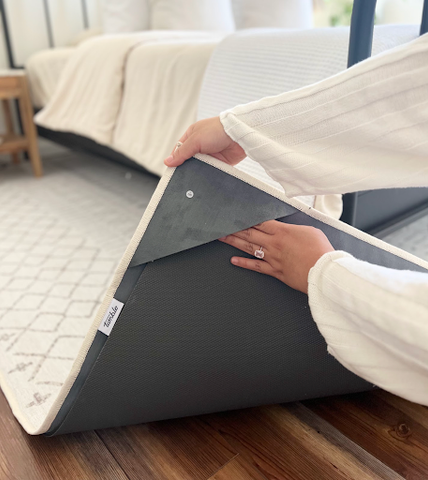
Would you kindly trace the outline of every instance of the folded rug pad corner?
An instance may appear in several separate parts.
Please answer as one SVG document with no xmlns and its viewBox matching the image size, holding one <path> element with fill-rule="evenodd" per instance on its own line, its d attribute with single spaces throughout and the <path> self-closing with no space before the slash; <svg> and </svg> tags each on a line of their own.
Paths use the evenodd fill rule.
<svg viewBox="0 0 428 480">
<path fill-rule="evenodd" d="M 160 182 L 105 294 L 97 313 L 91 311 L 79 332 L 79 348 L 65 360 L 59 340 L 49 349 L 49 362 L 41 377 L 38 369 L 36 376 L 47 383 L 60 364 L 66 361 L 68 372 L 61 385 L 44 400 L 45 391 L 27 393 L 24 382 L 29 383 L 25 364 L 33 360 L 14 358 L 0 349 L 1 385 L 18 419 L 29 433 L 51 435 L 160 420 L 169 418 L 367 390 L 374 387 L 341 366 L 327 351 L 325 343 L 312 318 L 306 296 L 273 278 L 231 266 L 229 259 L 237 250 L 215 239 L 271 219 L 296 224 L 311 225 L 322 229 L 336 248 L 345 250 L 363 260 L 393 268 L 428 271 L 428 263 L 320 213 L 298 201 L 290 200 L 281 192 L 209 157 L 201 156 L 176 169 L 169 169 Z M 101 292 L 83 288 L 78 290 L 89 303 L 99 299 Z M 30 319 L 14 313 L 10 319 L 11 330 L 15 322 L 25 322 L 28 331 L 32 328 Z M 47 328 L 33 348 L 38 348 L 51 334 Z M 92 272 L 82 273 L 81 285 L 86 285 Z M 73 322 L 69 322 L 68 341 L 72 340 Z M 20 300 L 9 300 L 12 313 Z M 121 221 L 115 222 L 114 231 L 121 231 Z M 32 315 L 35 307 L 28 304 L 28 316 Z M 98 208 L 95 200 L 87 209 Z M 55 278 L 50 279 L 53 288 L 57 287 Z M 82 332 L 86 327 L 86 337 L 82 340 Z M 79 309 L 70 311 L 78 317 Z M 19 344 L 18 338 L 9 351 Z"/>
</svg>

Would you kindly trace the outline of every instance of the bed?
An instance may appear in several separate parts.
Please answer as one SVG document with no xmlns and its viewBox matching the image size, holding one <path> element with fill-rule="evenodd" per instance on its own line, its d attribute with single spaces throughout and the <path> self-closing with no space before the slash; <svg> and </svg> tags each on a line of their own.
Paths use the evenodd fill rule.
<svg viewBox="0 0 428 480">
<path fill-rule="evenodd" d="M 154 174 L 162 175 L 164 168 L 160 159 L 165 158 L 182 132 L 196 117 L 199 93 L 205 69 L 214 48 L 224 35 L 216 33 L 204 32 L 147 31 L 138 33 L 118 35 L 103 35 L 87 41 L 74 50 L 64 63 L 62 74 L 57 78 L 57 85 L 45 107 L 34 117 L 37 125 L 55 131 L 68 132 L 88 138 L 103 146 L 109 147 L 133 160 Z M 44 84 L 50 83 L 42 68 L 38 56 L 29 60 L 30 82 L 40 85 L 34 78 L 46 77 Z M 40 59 L 45 62 L 46 54 Z"/>
<path fill-rule="evenodd" d="M 46 50 L 43 50 L 31 56 L 27 61 L 25 66 L 29 82 L 32 101 L 35 109 L 39 110 L 46 106 L 57 86 L 62 72 L 75 50 L 73 47 L 65 47 Z"/>
<path fill-rule="evenodd" d="M 45 107 L 35 116 L 40 134 L 72 148 L 82 148 L 128 165 L 141 167 L 158 176 L 164 172 L 163 159 L 168 156 L 176 141 L 190 124 L 198 119 L 216 115 L 221 111 L 236 105 L 304 86 L 330 76 L 346 68 L 349 30 L 345 28 L 301 30 L 268 29 L 246 30 L 230 34 L 203 32 L 146 32 L 118 35 L 103 35 L 87 41 L 77 48 L 43 52 L 31 57 L 27 65 L 36 108 L 43 103 Z M 389 231 L 425 212 L 428 202 L 426 189 L 407 189 L 399 192 L 391 191 L 361 192 L 354 226 L 376 234 Z M 380 26 L 375 29 L 373 49 L 375 54 L 415 38 L 418 34 L 418 26 Z M 341 217 L 342 199 L 336 195 L 300 198 L 306 203 L 336 218 Z M 280 189 L 258 164 L 247 159 L 236 167 Z"/>
</svg>

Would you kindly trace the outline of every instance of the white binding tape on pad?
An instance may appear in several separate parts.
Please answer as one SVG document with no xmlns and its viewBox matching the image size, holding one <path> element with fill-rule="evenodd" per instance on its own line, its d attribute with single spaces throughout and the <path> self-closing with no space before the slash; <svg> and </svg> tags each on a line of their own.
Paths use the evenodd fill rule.
<svg viewBox="0 0 428 480">
<path fill-rule="evenodd" d="M 119 316 L 121 312 L 124 305 L 123 303 L 113 298 L 102 320 L 98 330 L 108 336 L 110 335 L 111 331 Z"/>
</svg>

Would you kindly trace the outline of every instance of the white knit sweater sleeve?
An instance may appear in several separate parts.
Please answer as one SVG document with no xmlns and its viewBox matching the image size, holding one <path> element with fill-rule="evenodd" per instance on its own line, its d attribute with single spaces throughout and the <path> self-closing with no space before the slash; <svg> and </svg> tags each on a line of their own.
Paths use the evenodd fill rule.
<svg viewBox="0 0 428 480">
<path fill-rule="evenodd" d="M 234 108 L 221 114 L 220 118 L 227 134 L 242 146 L 250 158 L 259 162 L 271 177 L 282 184 L 288 196 L 316 194 L 344 193 L 375 188 L 428 186 L 428 34 L 411 43 L 372 58 L 315 85 Z M 322 257 L 309 273 L 309 301 L 312 314 L 328 345 L 328 351 L 347 368 L 370 382 L 410 400 L 428 405 L 428 274 L 394 270 L 363 262 L 344 252 L 333 252 Z"/>
<path fill-rule="evenodd" d="M 371 189 L 428 185 L 428 34 L 410 43 L 371 58 L 319 83 L 304 88 L 236 107 L 221 114 L 220 119 L 228 135 L 241 145 L 250 158 L 260 163 L 272 178 L 282 184 L 288 196 L 341 193 Z"/>
<path fill-rule="evenodd" d="M 323 256 L 311 270 L 309 276 L 309 302 L 312 314 L 320 331 L 326 340 L 329 352 L 347 368 L 363 378 L 384 389 L 415 402 L 428 405 L 428 274 L 416 272 L 389 269 L 358 260 L 344 252 L 336 251 Z"/>
</svg>

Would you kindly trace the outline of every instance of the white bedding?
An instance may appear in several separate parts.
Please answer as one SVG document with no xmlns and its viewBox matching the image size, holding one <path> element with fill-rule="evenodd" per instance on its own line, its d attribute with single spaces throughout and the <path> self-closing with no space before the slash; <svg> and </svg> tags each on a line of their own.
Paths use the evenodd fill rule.
<svg viewBox="0 0 428 480">
<path fill-rule="evenodd" d="M 161 176 L 166 168 L 162 160 L 169 155 L 175 144 L 190 124 L 196 121 L 200 89 L 206 67 L 219 38 L 206 39 L 178 40 L 140 45 L 131 52 L 127 60 L 123 98 L 111 145 L 115 149 L 143 166 L 151 172 Z"/>
<path fill-rule="evenodd" d="M 67 61 L 55 92 L 43 110 L 36 115 L 36 123 L 50 129 L 70 132 L 84 136 L 118 151 L 157 175 L 162 175 L 164 168 L 163 161 L 187 126 L 200 118 L 216 115 L 223 110 L 236 105 L 301 87 L 321 80 L 346 68 L 349 29 L 338 28 L 311 30 L 247 30 L 228 36 L 219 33 L 184 31 L 150 31 L 128 34 L 97 37 L 85 42 L 75 49 Z M 417 34 L 417 28 L 412 26 L 385 26 L 376 28 L 374 47 L 376 53 L 413 39 Z M 338 218 L 341 208 L 341 198 L 337 196 L 318 196 L 314 207 Z M 259 165 L 247 160 L 237 167 L 270 184 L 274 183 Z"/>
<path fill-rule="evenodd" d="M 66 131 L 84 136 L 123 153 L 152 172 L 161 175 L 163 171 L 163 159 L 169 153 L 181 131 L 187 125 L 195 121 L 200 87 L 206 65 L 216 44 L 223 38 L 224 34 L 205 32 L 148 31 L 130 34 L 101 36 L 85 42 L 75 50 L 65 67 L 55 92 L 43 110 L 36 115 L 35 120 L 37 124 L 53 130 Z"/>
<path fill-rule="evenodd" d="M 29 81 L 31 95 L 33 106 L 38 109 L 43 108 L 51 98 L 59 83 L 60 77 L 69 59 L 72 57 L 75 47 L 65 47 L 39 51 L 30 57 L 26 63 L 25 67 Z"/>
</svg>

